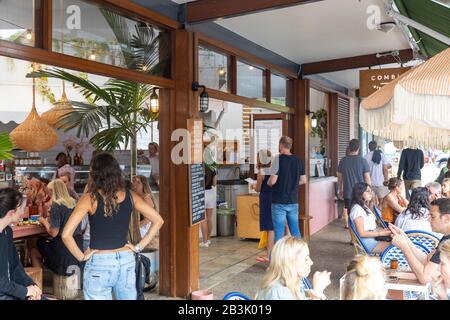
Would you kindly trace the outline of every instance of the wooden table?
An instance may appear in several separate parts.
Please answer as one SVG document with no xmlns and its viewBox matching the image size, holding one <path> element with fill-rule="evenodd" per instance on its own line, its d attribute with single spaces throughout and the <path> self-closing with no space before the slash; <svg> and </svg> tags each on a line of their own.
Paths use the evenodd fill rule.
<svg viewBox="0 0 450 320">
<path fill-rule="evenodd" d="M 26 225 L 22 226 L 16 226 L 12 227 L 13 231 L 13 239 L 18 239 L 35 236 L 39 235 L 46 234 L 46 231 L 44 227 L 40 225 Z"/>
<path fill-rule="evenodd" d="M 419 292 L 423 294 L 425 300 L 429 300 L 430 289 L 430 284 L 424 284 L 419 283 L 417 279 L 393 279 L 389 277 L 394 271 L 386 270 L 387 277 L 386 286 L 388 292 L 386 298 L 390 300 L 404 300 L 404 291 L 410 291 Z M 343 300 L 343 284 L 345 275 L 340 278 L 340 299 Z M 408 274 L 412 275 L 412 272 L 402 272 L 402 274 L 408 275 Z"/>
</svg>

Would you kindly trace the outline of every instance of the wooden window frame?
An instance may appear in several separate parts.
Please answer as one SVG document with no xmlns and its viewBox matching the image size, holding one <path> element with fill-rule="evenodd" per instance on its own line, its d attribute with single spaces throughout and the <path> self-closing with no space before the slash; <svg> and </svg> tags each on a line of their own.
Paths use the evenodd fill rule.
<svg viewBox="0 0 450 320">
<path fill-rule="evenodd" d="M 35 21 L 39 24 L 37 29 L 42 32 L 36 36 L 39 47 L 18 44 L 4 40 L 0 40 L 0 55 L 23 60 L 45 64 L 57 67 L 125 80 L 151 84 L 159 87 L 173 89 L 175 86 L 175 81 L 170 78 L 149 75 L 136 71 L 85 59 L 75 57 L 55 52 L 52 49 L 52 0 L 42 0 L 42 9 L 33 13 L 39 15 Z M 176 21 L 158 14 L 133 3 L 129 1 L 115 0 L 83 0 L 83 1 L 112 9 L 128 18 L 132 18 L 141 20 L 145 22 L 151 23 L 163 28 L 170 32 L 176 29 L 181 29 L 181 25 Z M 171 52 L 171 59 L 173 59 L 173 52 Z"/>
</svg>

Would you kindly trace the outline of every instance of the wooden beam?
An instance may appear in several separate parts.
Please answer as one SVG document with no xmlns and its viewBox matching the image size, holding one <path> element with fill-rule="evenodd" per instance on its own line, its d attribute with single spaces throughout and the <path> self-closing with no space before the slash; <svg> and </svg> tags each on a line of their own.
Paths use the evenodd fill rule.
<svg viewBox="0 0 450 320">
<path fill-rule="evenodd" d="M 399 56 L 394 58 L 392 55 L 390 55 L 378 58 L 376 57 L 376 53 L 372 54 L 338 59 L 329 60 L 317 62 L 302 64 L 301 68 L 302 72 L 302 75 L 306 75 L 323 73 L 332 72 L 350 69 L 363 68 L 371 67 L 372 66 L 396 63 L 400 60 L 403 62 L 406 62 L 413 59 L 413 53 L 412 49 L 405 49 L 403 50 L 399 50 Z"/>
<path fill-rule="evenodd" d="M 211 98 L 220 100 L 227 101 L 252 107 L 256 107 L 263 108 L 274 111 L 293 114 L 296 112 L 294 108 L 289 107 L 270 103 L 253 98 L 249 98 L 235 95 L 225 92 L 208 88 L 207 87 L 207 92 Z"/>
<path fill-rule="evenodd" d="M 186 4 L 186 23 L 195 23 L 227 18 L 254 13 L 262 11 L 270 10 L 293 6 L 319 1 L 320 0 L 239 0 L 198 0 Z"/>
<path fill-rule="evenodd" d="M 190 226 L 190 212 L 188 174 L 188 164 L 174 164 L 171 155 L 173 148 L 180 142 L 172 140 L 172 133 L 177 129 L 187 129 L 187 118 L 199 118 L 198 103 L 198 93 L 193 92 L 191 87 L 194 77 L 193 59 L 194 51 L 194 34 L 183 30 L 172 31 L 174 56 L 172 72 L 175 77 L 175 90 L 162 90 L 160 120 L 160 144 L 161 148 L 160 155 L 161 172 L 160 181 L 160 211 L 165 223 L 160 232 L 160 286 L 160 293 L 164 295 L 188 298 L 191 292 L 199 288 L 199 250 L 198 246 L 199 230 L 199 225 Z"/>
<path fill-rule="evenodd" d="M 127 17 L 134 18 L 155 24 L 164 27 L 172 29 L 181 29 L 182 25 L 177 21 L 167 17 L 145 8 L 128 0 L 88 0 L 96 4 L 118 10 L 122 14 L 126 15 Z"/>
<path fill-rule="evenodd" d="M 216 48 L 220 51 L 233 56 L 233 55 L 244 60 L 249 63 L 253 63 L 258 66 L 269 69 L 276 72 L 289 78 L 296 79 L 298 78 L 298 75 L 290 70 L 289 69 L 277 66 L 244 51 L 227 44 L 219 40 L 211 38 L 200 32 L 198 32 L 199 41 L 200 45 L 203 45 L 207 47 L 211 47 Z"/>
<path fill-rule="evenodd" d="M 8 41 L 0 40 L 0 55 L 44 64 L 51 66 L 63 68 L 90 73 L 125 80 L 151 84 L 159 87 L 168 88 L 174 88 L 174 80 L 145 74 L 140 72 L 119 67 L 79 58 L 54 52 L 49 52 L 45 50 L 28 46 L 13 43 Z"/>
<path fill-rule="evenodd" d="M 303 238 L 310 241 L 310 226 L 309 203 L 310 156 L 309 144 L 311 127 L 309 117 L 306 113 L 309 108 L 309 95 L 310 89 L 309 80 L 294 80 L 295 106 L 296 113 L 289 122 L 290 127 L 292 127 L 294 144 L 293 145 L 293 153 L 303 160 L 305 165 L 305 173 L 307 177 L 307 183 L 300 186 L 299 195 L 299 218 L 300 230 Z"/>
</svg>

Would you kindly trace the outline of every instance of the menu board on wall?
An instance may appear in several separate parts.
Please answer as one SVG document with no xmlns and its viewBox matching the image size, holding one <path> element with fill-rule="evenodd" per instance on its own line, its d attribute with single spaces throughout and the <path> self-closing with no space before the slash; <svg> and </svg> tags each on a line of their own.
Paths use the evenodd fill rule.
<svg viewBox="0 0 450 320">
<path fill-rule="evenodd" d="M 257 155 L 258 151 L 264 149 L 269 150 L 272 154 L 272 158 L 279 153 L 279 141 L 282 136 L 283 130 L 283 120 L 279 119 L 267 120 L 258 120 L 254 119 L 254 140 L 253 144 L 254 148 L 254 158 L 253 160 L 256 165 L 257 161 Z"/>
<path fill-rule="evenodd" d="M 189 188 L 190 210 L 190 222 L 191 226 L 197 224 L 205 219 L 205 194 L 204 171 L 204 167 L 203 163 L 199 163 L 195 164 L 189 164 Z"/>
</svg>

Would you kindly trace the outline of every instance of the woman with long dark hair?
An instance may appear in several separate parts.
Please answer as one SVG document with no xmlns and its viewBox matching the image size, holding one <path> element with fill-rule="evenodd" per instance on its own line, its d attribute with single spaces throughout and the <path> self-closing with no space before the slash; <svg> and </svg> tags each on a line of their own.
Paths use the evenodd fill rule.
<svg viewBox="0 0 450 320">
<path fill-rule="evenodd" d="M 428 220 L 429 216 L 429 211 L 431 207 L 429 198 L 430 192 L 424 187 L 418 187 L 412 191 L 409 204 L 406 210 L 399 215 L 395 223 L 396 226 L 405 231 L 412 230 L 419 230 L 423 231 L 432 232 L 431 224 Z"/>
<path fill-rule="evenodd" d="M 372 198 L 373 194 L 369 185 L 365 183 L 356 183 L 353 188 L 350 210 L 350 218 L 365 247 L 372 253 L 381 253 L 392 243 L 387 241 L 379 241 L 375 240 L 375 237 L 386 236 L 392 235 L 389 229 L 377 229 L 376 218 L 375 214 L 369 209 L 368 205 Z"/>
<path fill-rule="evenodd" d="M 140 252 L 152 239 L 161 227 L 164 222 L 156 211 L 134 192 L 126 189 L 121 169 L 115 158 L 109 154 L 103 153 L 94 157 L 91 163 L 87 191 L 80 199 L 63 231 L 62 239 L 72 254 L 80 261 L 87 261 L 85 266 L 83 282 L 84 295 L 86 300 L 112 300 L 112 290 L 117 300 L 133 300 L 137 299 L 135 264 L 134 252 Z M 127 242 L 129 227 L 133 206 L 145 217 L 149 219 L 152 224 L 148 232 L 136 246 Z M 85 215 L 88 215 L 90 226 L 90 247 L 85 253 L 81 252 L 74 240 L 73 234 Z"/>
<path fill-rule="evenodd" d="M 403 180 L 396 177 L 393 177 L 388 180 L 387 185 L 389 192 L 383 200 L 382 203 L 382 217 L 385 222 L 390 223 L 394 223 L 397 217 L 400 213 L 404 211 L 409 203 L 402 195 L 404 188 Z"/>
<path fill-rule="evenodd" d="M 21 214 L 19 208 L 22 202 L 22 194 L 11 188 L 0 189 L 0 300 L 23 300 L 27 299 L 34 300 L 40 300 L 42 292 L 25 272 L 20 260 L 16 249 L 13 242 L 13 232 L 10 225 L 18 222 Z"/>
</svg>

